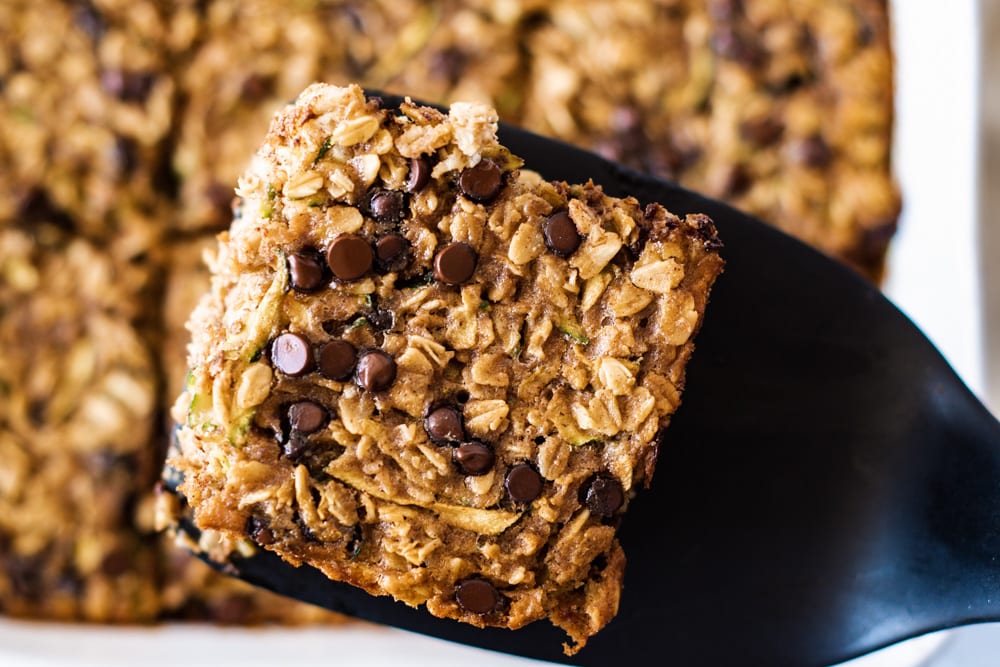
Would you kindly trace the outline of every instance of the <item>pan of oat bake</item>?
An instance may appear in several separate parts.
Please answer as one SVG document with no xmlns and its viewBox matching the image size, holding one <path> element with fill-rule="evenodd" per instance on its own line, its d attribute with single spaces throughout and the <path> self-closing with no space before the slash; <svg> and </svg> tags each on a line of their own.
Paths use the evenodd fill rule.
<svg viewBox="0 0 1000 667">
<path fill-rule="evenodd" d="M 919 10 L 891 11 L 886 0 L 779 2 L 772 0 L 345 1 L 195 0 L 11 0 L 0 5 L 0 608 L 3 664 L 19 664 L 17 636 L 70 637 L 81 646 L 96 636 L 145 636 L 133 626 L 176 621 L 307 626 L 249 635 L 235 629 L 233 651 L 252 665 L 299 636 L 304 656 L 336 646 L 346 656 L 359 649 L 343 632 L 379 639 L 375 660 L 399 657 L 399 634 L 356 624 L 335 628 L 343 619 L 244 586 L 207 570 L 154 531 L 152 491 L 172 430 L 167 410 L 185 382 L 186 319 L 209 281 L 201 253 L 232 220 L 233 187 L 274 112 L 312 81 L 355 82 L 436 102 L 479 99 L 495 106 L 503 120 L 560 138 L 736 205 L 819 248 L 886 286 L 928 331 L 974 388 L 978 379 L 975 303 L 938 296 L 922 277 L 921 263 L 933 256 L 962 291 L 976 280 L 960 240 L 974 234 L 957 223 L 948 240 L 933 239 L 935 204 L 925 204 L 913 139 L 927 140 L 937 126 L 910 111 L 921 105 L 905 58 L 918 51 L 902 23 Z M 457 661 L 470 654 L 421 639 L 410 650 Z M 156 639 L 136 639 L 139 655 L 156 656 Z M 57 665 L 61 642 L 42 640 Z M 81 632 L 51 622 L 96 624 Z M 934 326 L 935 319 L 967 322 L 965 327 Z M 948 110 L 961 122 L 961 103 Z M 902 190 L 909 207 L 900 218 Z"/>
</svg>

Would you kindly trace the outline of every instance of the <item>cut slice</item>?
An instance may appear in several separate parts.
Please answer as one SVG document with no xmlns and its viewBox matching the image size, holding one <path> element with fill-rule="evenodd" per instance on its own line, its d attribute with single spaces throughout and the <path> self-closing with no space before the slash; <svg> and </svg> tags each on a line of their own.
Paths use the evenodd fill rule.
<svg viewBox="0 0 1000 667">
<path fill-rule="evenodd" d="M 332 578 L 475 625 L 516 628 L 546 617 L 570 634 L 573 653 L 616 614 L 626 560 L 614 532 L 637 487 L 650 482 L 666 424 L 679 403 L 684 371 L 712 284 L 722 267 L 714 225 L 705 215 L 679 219 L 659 205 L 607 197 L 598 186 L 545 182 L 497 142 L 497 113 L 483 104 L 453 104 L 448 114 L 409 103 L 387 110 L 357 88 L 314 84 L 276 116 L 263 145 L 239 183 L 240 207 L 211 264 L 213 286 L 192 315 L 189 382 L 175 407 L 179 446 L 167 463 L 178 473 L 197 528 L 210 534 L 216 560 L 264 547 L 294 564 L 309 563 Z"/>
</svg>

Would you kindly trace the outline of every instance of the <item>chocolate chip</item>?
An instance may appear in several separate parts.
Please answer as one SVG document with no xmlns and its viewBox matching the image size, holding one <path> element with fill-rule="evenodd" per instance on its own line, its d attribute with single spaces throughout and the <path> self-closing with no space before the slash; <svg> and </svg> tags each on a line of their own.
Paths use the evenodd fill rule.
<svg viewBox="0 0 1000 667">
<path fill-rule="evenodd" d="M 257 517 L 251 517 L 247 523 L 247 532 L 250 538 L 255 542 L 262 545 L 269 545 L 275 543 L 275 538 L 273 533 L 264 520 Z"/>
<path fill-rule="evenodd" d="M 492 584 L 482 579 L 474 578 L 461 581 L 456 585 L 455 596 L 457 602 L 467 612 L 478 614 L 486 614 L 495 610 L 500 603 L 500 595 Z"/>
<path fill-rule="evenodd" d="M 235 593 L 231 592 L 220 598 L 212 600 L 208 607 L 206 614 L 213 622 L 223 626 L 234 626 L 247 623 L 257 608 L 256 600 L 248 593 Z"/>
<path fill-rule="evenodd" d="M 393 311 L 386 309 L 375 309 L 366 314 L 365 318 L 373 329 L 377 331 L 391 331 L 395 325 L 395 315 Z"/>
<path fill-rule="evenodd" d="M 372 192 L 368 208 L 372 217 L 381 222 L 392 223 L 398 222 L 403 218 L 406 206 L 406 199 L 404 193 L 392 190 L 379 189 Z"/>
<path fill-rule="evenodd" d="M 274 87 L 274 78 L 255 73 L 245 78 L 241 86 L 240 95 L 241 101 L 250 103 L 259 102 L 265 99 L 272 91 Z"/>
<path fill-rule="evenodd" d="M 818 136 L 814 136 L 797 141 L 789 145 L 789 156 L 792 161 L 809 167 L 818 168 L 822 168 L 828 165 L 832 158 L 832 153 L 828 145 L 822 137 Z"/>
<path fill-rule="evenodd" d="M 518 464 L 510 469 L 505 480 L 505 487 L 510 498 L 519 503 L 529 503 L 539 496 L 542 490 L 543 480 L 537 471 L 528 464 Z"/>
<path fill-rule="evenodd" d="M 474 166 L 464 169 L 460 175 L 458 183 L 463 194 L 474 201 L 481 203 L 488 203 L 496 197 L 502 187 L 503 181 L 501 169 L 496 163 L 488 159 L 483 159 Z"/>
<path fill-rule="evenodd" d="M 113 146 L 112 152 L 112 160 L 117 168 L 117 172 L 127 178 L 130 175 L 138 168 L 140 161 L 138 144 L 133 139 L 121 136 L 116 136 Z"/>
<path fill-rule="evenodd" d="M 335 277 L 344 281 L 351 281 L 359 279 L 369 271 L 373 262 L 374 254 L 368 241 L 356 234 L 343 234 L 334 239 L 327 252 L 327 262 Z"/>
<path fill-rule="evenodd" d="M 46 191 L 36 187 L 28 191 L 23 200 L 19 203 L 17 216 L 25 223 L 36 229 L 44 223 L 51 224 L 60 229 L 67 231 L 75 231 L 76 224 L 71 215 L 66 211 L 55 204 Z"/>
<path fill-rule="evenodd" d="M 405 237 L 399 234 L 388 234 L 378 239 L 376 245 L 375 256 L 378 267 L 385 272 L 399 272 L 406 268 L 410 259 L 410 243 Z"/>
<path fill-rule="evenodd" d="M 624 503 L 624 491 L 622 485 L 616 478 L 606 475 L 595 475 L 586 486 L 585 495 L 585 502 L 592 514 L 602 517 L 610 517 L 621 508 Z"/>
<path fill-rule="evenodd" d="M 750 67 L 758 67 L 764 62 L 765 53 L 754 38 L 749 38 L 731 25 L 722 24 L 713 33 L 711 40 L 712 47 L 720 57 L 732 60 L 742 65 Z"/>
<path fill-rule="evenodd" d="M 133 475 L 138 474 L 139 464 L 136 454 L 132 454 L 101 450 L 85 458 L 87 467 L 96 478 L 109 477 L 114 474 L 123 474 Z"/>
<path fill-rule="evenodd" d="M 122 575 L 132 569 L 135 558 L 131 551 L 123 546 L 118 548 L 113 549 L 104 555 L 99 566 L 102 574 L 109 577 L 117 577 Z"/>
<path fill-rule="evenodd" d="M 294 463 L 298 463 L 302 459 L 312 450 L 312 444 L 306 436 L 300 433 L 293 431 L 287 440 L 282 444 L 282 451 L 285 456 Z"/>
<path fill-rule="evenodd" d="M 232 188 L 217 182 L 211 182 L 205 186 L 204 195 L 212 207 L 216 219 L 211 222 L 212 226 L 221 226 L 227 224 L 240 215 L 241 198 L 235 196 Z"/>
<path fill-rule="evenodd" d="M 155 82 L 155 75 L 149 72 L 135 72 L 118 69 L 109 69 L 102 72 L 100 76 L 100 82 L 105 91 L 125 102 L 140 103 L 146 100 Z"/>
<path fill-rule="evenodd" d="M 74 13 L 74 21 L 77 26 L 95 42 L 99 41 L 107 30 L 107 25 L 101 13 L 87 0 L 81 0 L 76 3 L 76 7 Z"/>
<path fill-rule="evenodd" d="M 549 216 L 543 224 L 543 234 L 546 245 L 554 254 L 564 258 L 570 256 L 579 246 L 581 242 L 581 237 L 574 222 L 570 217 L 567 211 L 560 211 Z"/>
<path fill-rule="evenodd" d="M 276 369 L 289 376 L 299 376 L 310 372 L 314 366 L 311 346 L 306 338 L 298 334 L 287 332 L 278 336 L 273 342 L 271 348 L 271 360 Z"/>
<path fill-rule="evenodd" d="M 355 379 L 358 385 L 365 390 L 374 392 L 386 390 L 391 386 L 396 377 L 397 369 L 395 361 L 388 353 L 377 349 L 363 352 L 358 359 Z"/>
<path fill-rule="evenodd" d="M 438 280 L 447 284 L 456 285 L 462 284 L 471 278 L 475 270 L 477 261 L 477 255 L 474 249 L 466 243 L 460 242 L 453 242 L 445 246 L 435 254 L 434 265 L 434 277 Z"/>
<path fill-rule="evenodd" d="M 897 230 L 897 222 L 893 220 L 884 220 L 863 229 L 859 244 L 854 254 L 864 263 L 871 264 L 879 261 L 886 250 L 890 241 Z"/>
<path fill-rule="evenodd" d="M 464 474 L 475 476 L 485 474 L 493 468 L 495 457 L 493 450 L 483 443 L 473 441 L 464 443 L 452 450 L 452 459 Z"/>
<path fill-rule="evenodd" d="M 752 184 L 752 180 L 750 175 L 745 166 L 741 164 L 732 164 L 723 172 L 720 180 L 721 194 L 732 197 L 744 193 Z"/>
<path fill-rule="evenodd" d="M 322 406 L 310 401 L 302 401 L 292 404 L 288 409 L 288 421 L 291 428 L 303 434 L 309 434 L 317 431 L 324 426 L 327 420 L 328 416 L 326 409 Z"/>
<path fill-rule="evenodd" d="M 324 377 L 334 380 L 346 380 L 354 371 L 356 363 L 357 350 L 349 341 L 337 339 L 325 343 L 319 350 L 319 371 Z"/>
<path fill-rule="evenodd" d="M 345 552 L 349 560 L 353 560 L 359 556 L 364 546 L 364 534 L 360 524 L 356 524 L 351 537 L 345 546 Z M 359 508 L 359 514 L 363 519 L 364 515 L 364 510 L 363 506 Z"/>
<path fill-rule="evenodd" d="M 756 146 L 766 146 L 772 144 L 780 138 L 784 130 L 784 125 L 771 116 L 767 116 L 757 119 L 744 121 L 740 125 L 740 134 L 743 139 Z"/>
<path fill-rule="evenodd" d="M 453 85 L 457 82 L 466 67 L 469 60 L 469 55 L 459 47 L 451 46 L 432 53 L 429 58 L 430 72 L 433 77 L 444 80 Z"/>
<path fill-rule="evenodd" d="M 323 286 L 324 280 L 324 268 L 320 257 L 316 251 L 310 250 L 305 250 L 289 255 L 288 264 L 292 289 L 301 292 L 312 292 Z"/>
<path fill-rule="evenodd" d="M 405 186 L 406 191 L 413 193 L 421 190 L 428 184 L 430 177 L 431 169 L 429 160 L 425 156 L 411 157 L 409 173 Z"/>
<path fill-rule="evenodd" d="M 6 574 L 9 590 L 13 593 L 14 599 L 21 597 L 31 600 L 36 600 L 40 598 L 44 590 L 43 585 L 43 572 L 45 571 L 43 557 L 44 552 L 30 556 L 23 556 L 12 553 L 3 560 L 0 560 L 0 566 Z"/>
<path fill-rule="evenodd" d="M 47 414 L 48 402 L 46 398 L 34 398 L 28 402 L 26 411 L 29 420 L 32 425 L 36 427 L 42 427 L 47 421 Z"/>
<path fill-rule="evenodd" d="M 743 13 L 743 4 L 742 0 L 709 0 L 707 7 L 708 13 L 716 22 L 730 22 L 740 17 Z"/>
<path fill-rule="evenodd" d="M 437 443 L 448 442 L 458 442 L 464 439 L 464 431 L 461 414 L 456 408 L 449 406 L 442 406 L 431 411 L 426 417 L 424 421 L 425 430 L 432 441 Z"/>
</svg>

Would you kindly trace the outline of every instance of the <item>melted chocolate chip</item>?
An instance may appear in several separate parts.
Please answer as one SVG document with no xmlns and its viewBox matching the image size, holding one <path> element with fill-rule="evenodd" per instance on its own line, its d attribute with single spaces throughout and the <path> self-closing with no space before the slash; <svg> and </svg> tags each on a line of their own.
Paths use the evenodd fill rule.
<svg viewBox="0 0 1000 667">
<path fill-rule="evenodd" d="M 488 159 L 483 159 L 474 166 L 464 169 L 459 176 L 458 184 L 463 194 L 474 201 L 481 203 L 487 203 L 493 200 L 500 191 L 503 183 L 502 171 L 496 163 Z"/>
<path fill-rule="evenodd" d="M 374 392 L 383 391 L 389 388 L 393 383 L 396 377 L 397 369 L 395 361 L 388 353 L 377 349 L 364 352 L 359 356 L 355 376 L 356 383 L 363 389 Z"/>
<path fill-rule="evenodd" d="M 732 21 L 739 18 L 743 12 L 743 4 L 742 0 L 710 0 L 707 6 L 708 12 L 711 17 L 720 23 Z"/>
<path fill-rule="evenodd" d="M 282 448 L 283 455 L 296 464 L 311 452 L 311 443 L 304 434 L 293 431 L 286 442 L 283 443 Z"/>
<path fill-rule="evenodd" d="M 751 186 L 752 182 L 750 175 L 745 166 L 741 164 L 733 164 L 728 167 L 723 174 L 720 180 L 722 194 L 726 196 L 735 196 L 743 193 Z"/>
<path fill-rule="evenodd" d="M 118 173 L 127 177 L 138 168 L 140 161 L 138 145 L 133 139 L 116 135 L 112 152 L 112 159 L 117 168 Z"/>
<path fill-rule="evenodd" d="M 357 354 L 356 348 L 348 341 L 337 339 L 325 343 L 319 350 L 319 372 L 326 378 L 340 381 L 345 380 L 351 376 L 355 369 Z"/>
<path fill-rule="evenodd" d="M 409 173 L 405 186 L 407 192 L 415 193 L 423 189 L 429 181 L 430 177 L 431 169 L 429 160 L 424 156 L 411 158 Z"/>
<path fill-rule="evenodd" d="M 288 264 L 292 289 L 301 292 L 311 292 L 323 287 L 325 271 L 320 257 L 316 251 L 310 250 L 305 250 L 293 254 L 288 257 Z"/>
<path fill-rule="evenodd" d="M 750 67 L 757 67 L 762 64 L 765 56 L 764 52 L 756 41 L 746 36 L 731 25 L 722 24 L 713 33 L 711 40 L 712 47 L 720 57 L 729 59 Z"/>
<path fill-rule="evenodd" d="M 823 138 L 817 135 L 792 143 L 789 147 L 789 157 L 793 161 L 806 166 L 816 168 L 822 168 L 828 165 L 832 158 L 832 153 L 828 145 Z"/>
<path fill-rule="evenodd" d="M 138 474 L 139 464 L 136 454 L 121 453 L 105 450 L 101 450 L 85 458 L 87 467 L 95 477 L 101 478 L 123 473 L 131 475 Z"/>
<path fill-rule="evenodd" d="M 410 243 L 404 236 L 392 233 L 379 238 L 376 244 L 375 257 L 379 269 L 385 272 L 399 272 L 406 268 L 410 260 Z"/>
<path fill-rule="evenodd" d="M 592 514 L 605 518 L 610 517 L 621 508 L 624 503 L 624 491 L 622 485 L 616 478 L 606 475 L 595 475 L 586 486 L 585 493 L 585 502 Z"/>
<path fill-rule="evenodd" d="M 462 284 L 471 278 L 475 270 L 477 261 L 477 255 L 474 249 L 466 243 L 460 242 L 454 242 L 445 246 L 436 253 L 434 260 L 434 277 L 438 280 L 447 284 L 454 285 Z"/>
<path fill-rule="evenodd" d="M 112 549 L 112 550 L 105 554 L 100 563 L 100 570 L 103 575 L 110 577 L 117 577 L 123 575 L 131 569 L 135 560 L 134 556 L 131 551 L 123 547 Z"/>
<path fill-rule="evenodd" d="M 564 258 L 573 254 L 581 243 L 581 237 L 574 222 L 570 217 L 567 211 L 560 211 L 549 216 L 543 224 L 543 234 L 546 245 L 554 254 Z"/>
<path fill-rule="evenodd" d="M 518 464 L 508 471 L 504 484 L 510 498 L 519 503 L 529 503 L 539 496 L 542 490 L 543 480 L 537 471 L 528 464 Z"/>
<path fill-rule="evenodd" d="M 251 103 L 263 101 L 273 91 L 274 85 L 274 78 L 255 73 L 244 79 L 240 91 L 240 96 L 242 101 Z"/>
<path fill-rule="evenodd" d="M 444 80 L 453 85 L 457 82 L 468 63 L 469 55 L 459 47 L 451 46 L 431 54 L 429 60 L 431 76 Z"/>
<path fill-rule="evenodd" d="M 372 217 L 381 222 L 392 223 L 399 222 L 404 216 L 406 205 L 406 199 L 404 193 L 392 190 L 379 189 L 372 192 L 369 202 L 369 211 Z"/>
<path fill-rule="evenodd" d="M 288 422 L 292 429 L 303 434 L 310 434 L 315 432 L 324 426 L 328 418 L 327 410 L 322 406 L 310 401 L 302 401 L 292 404 L 288 409 Z"/>
<path fill-rule="evenodd" d="M 740 126 L 740 134 L 743 139 L 757 146 L 766 146 L 772 144 L 780 138 L 784 130 L 784 125 L 773 117 L 767 116 L 757 119 L 744 121 Z"/>
<path fill-rule="evenodd" d="M 25 196 L 18 206 L 18 217 L 35 229 L 44 223 L 48 223 L 66 231 L 75 231 L 76 224 L 70 214 L 55 204 L 49 196 L 47 192 L 39 188 L 33 188 Z"/>
<path fill-rule="evenodd" d="M 386 309 L 375 309 L 366 314 L 365 318 L 374 331 L 391 331 L 395 325 L 395 315 L 393 311 Z"/>
<path fill-rule="evenodd" d="M 495 462 L 495 456 L 493 450 L 483 443 L 473 441 L 463 443 L 452 451 L 453 460 L 464 474 L 476 476 L 484 474 L 491 470 Z"/>
<path fill-rule="evenodd" d="M 287 332 L 278 336 L 273 342 L 271 348 L 271 360 L 276 369 L 289 376 L 301 376 L 311 371 L 314 365 L 311 346 L 306 338 L 298 334 Z"/>
<path fill-rule="evenodd" d="M 343 234 L 334 239 L 327 252 L 327 262 L 335 277 L 343 281 L 352 281 L 361 278 L 371 269 L 374 257 L 372 249 L 367 240 L 357 234 Z"/>
<path fill-rule="evenodd" d="M 464 431 L 461 413 L 456 408 L 449 406 L 441 406 L 428 413 L 424 421 L 425 430 L 432 441 L 436 443 L 451 442 L 459 442 L 464 439 Z"/>
<path fill-rule="evenodd" d="M 885 252 L 891 239 L 897 231 L 897 222 L 893 220 L 885 220 L 863 229 L 861 239 L 854 255 L 863 263 L 870 264 L 878 262 Z"/>
<path fill-rule="evenodd" d="M 100 82 L 105 91 L 125 102 L 140 103 L 145 102 L 155 83 L 155 76 L 149 72 L 136 72 L 117 69 L 109 69 L 102 72 L 100 76 Z"/>
<path fill-rule="evenodd" d="M 48 401 L 44 398 L 34 398 L 27 403 L 27 415 L 31 424 L 36 427 L 42 427 L 47 421 L 47 417 Z"/>
<path fill-rule="evenodd" d="M 272 531 L 267 525 L 265 521 L 257 517 L 250 517 L 247 523 L 247 534 L 256 543 L 262 545 L 269 545 L 275 543 L 275 538 Z"/>
<path fill-rule="evenodd" d="M 33 600 L 39 599 L 44 591 L 43 583 L 44 562 L 41 554 L 29 556 L 22 556 L 11 553 L 0 560 L 0 566 L 7 575 L 9 588 L 15 597 L 21 597 Z"/>
<path fill-rule="evenodd" d="M 102 15 L 93 5 L 89 0 L 79 0 L 76 4 L 74 15 L 74 21 L 79 28 L 95 42 L 101 39 L 107 29 L 107 25 Z"/>
<path fill-rule="evenodd" d="M 482 579 L 474 578 L 461 581 L 456 585 L 455 596 L 457 602 L 467 612 L 478 614 L 486 614 L 495 610 L 500 603 L 500 595 L 492 584 Z"/>
</svg>

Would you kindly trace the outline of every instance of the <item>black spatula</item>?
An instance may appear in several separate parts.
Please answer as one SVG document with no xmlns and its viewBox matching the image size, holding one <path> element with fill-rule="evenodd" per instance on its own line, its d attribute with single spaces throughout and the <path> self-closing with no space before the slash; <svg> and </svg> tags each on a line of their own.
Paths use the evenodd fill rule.
<svg viewBox="0 0 1000 667">
<path fill-rule="evenodd" d="M 659 202 L 676 213 L 706 212 L 715 220 L 725 245 L 726 272 L 717 282 L 688 376 L 683 404 L 670 427 L 652 489 L 639 495 L 626 517 L 620 536 L 629 560 L 620 614 L 573 659 L 561 654 L 562 633 L 543 621 L 518 631 L 476 629 L 335 583 L 310 567 L 293 568 L 267 552 L 232 564 L 242 578 L 279 592 L 361 618 L 493 650 L 569 664 L 601 666 L 619 664 L 818 666 L 845 660 L 925 632 L 1000 618 L 1000 425 L 974 397 L 930 343 L 878 290 L 836 263 L 747 215 L 663 181 L 639 175 L 577 149 L 504 125 L 500 140 L 546 178 L 578 182 L 592 178 L 611 194 Z"/>
</svg>

